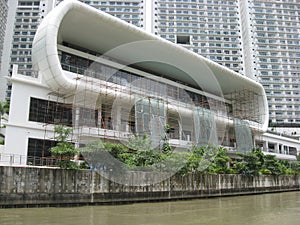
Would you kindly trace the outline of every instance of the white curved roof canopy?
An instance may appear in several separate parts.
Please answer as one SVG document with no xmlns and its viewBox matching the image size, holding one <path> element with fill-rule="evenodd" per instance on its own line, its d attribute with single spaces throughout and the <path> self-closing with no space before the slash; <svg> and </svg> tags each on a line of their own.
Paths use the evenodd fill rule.
<svg viewBox="0 0 300 225">
<path fill-rule="evenodd" d="M 163 76 L 174 80 L 178 80 L 194 87 L 196 86 L 206 92 L 219 96 L 224 96 L 238 90 L 248 89 L 256 93 L 260 98 L 260 112 L 263 117 L 263 130 L 266 130 L 268 123 L 268 110 L 266 96 L 263 87 L 258 83 L 231 70 L 175 44 L 148 33 L 143 30 L 121 20 L 75 0 L 65 0 L 56 7 L 44 18 L 37 31 L 33 44 L 33 62 L 34 66 L 42 75 L 44 80 L 53 91 L 59 90 L 63 93 L 67 93 L 76 89 L 76 81 L 67 77 L 63 71 L 59 59 L 57 45 L 65 42 L 106 55 L 126 64 L 135 64 L 139 69 Z"/>
</svg>

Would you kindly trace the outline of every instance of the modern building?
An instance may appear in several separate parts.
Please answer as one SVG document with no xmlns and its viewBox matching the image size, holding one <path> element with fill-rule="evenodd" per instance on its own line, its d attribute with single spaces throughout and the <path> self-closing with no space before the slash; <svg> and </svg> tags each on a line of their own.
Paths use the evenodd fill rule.
<svg viewBox="0 0 300 225">
<path fill-rule="evenodd" d="M 65 0 L 47 15 L 39 26 L 33 42 L 33 69 L 37 71 L 38 76 L 34 77 L 24 76 L 16 64 L 13 68 L 11 80 L 12 84 L 11 108 L 9 120 L 7 124 L 4 154 L 8 153 L 14 155 L 12 163 L 40 165 L 51 159 L 49 148 L 55 144 L 53 129 L 55 124 L 64 124 L 75 128 L 71 141 L 77 146 L 92 137 L 108 141 L 125 141 L 134 134 L 149 136 L 159 149 L 161 139 L 164 135 L 165 127 L 169 126 L 168 143 L 177 149 L 182 150 L 193 145 L 204 145 L 208 144 L 221 145 L 242 152 L 250 151 L 255 144 L 255 135 L 261 136 L 268 128 L 268 112 L 266 95 L 262 86 L 258 83 L 185 48 L 149 33 L 140 28 L 74 0 Z"/>
<path fill-rule="evenodd" d="M 64 73 L 74 78 L 72 82 L 76 88 L 82 79 L 88 79 L 87 83 L 93 83 L 92 87 L 102 84 L 104 79 L 107 98 L 98 99 L 99 94 L 104 94 L 99 90 L 91 95 L 92 106 L 81 93 L 91 92 L 85 88 L 79 92 L 68 89 L 69 84 L 57 74 L 54 79 L 46 78 L 41 70 L 46 64 L 33 68 L 31 60 L 31 44 L 38 25 L 46 14 L 57 4 L 72 4 L 66 1 L 19 0 L 10 3 L 9 18 L 16 16 L 16 21 L 9 20 L 5 43 L 12 43 L 13 50 L 6 46 L 4 53 L 13 62 L 6 62 L 1 71 L 9 71 L 13 74 L 11 81 L 14 85 L 14 100 L 23 99 L 25 109 L 30 103 L 30 110 L 23 117 L 14 112 L 7 126 L 9 136 L 19 132 L 14 128 L 19 127 L 21 133 L 28 129 L 27 138 L 23 138 L 25 149 L 11 153 L 25 157 L 24 162 L 30 157 L 41 157 L 48 156 L 49 152 L 37 156 L 36 148 L 53 145 L 53 125 L 60 122 L 82 128 L 74 134 L 74 142 L 78 143 L 83 131 L 83 126 L 90 127 L 88 131 L 107 139 L 121 139 L 133 132 L 151 134 L 156 132 L 150 130 L 150 125 L 144 126 L 144 118 L 150 115 L 137 114 L 136 110 L 149 111 L 155 105 L 161 105 L 151 101 L 148 106 L 130 103 L 134 109 L 112 109 L 116 98 L 111 96 L 111 87 L 116 88 L 114 93 L 118 93 L 119 85 L 136 90 L 137 80 L 143 79 L 139 87 L 149 87 L 148 91 L 142 90 L 142 99 L 149 94 L 167 99 L 178 107 L 180 102 L 190 103 L 184 108 L 200 107 L 205 118 L 206 124 L 215 124 L 216 134 L 210 134 L 215 143 L 244 151 L 241 131 L 246 130 L 244 136 L 250 145 L 262 146 L 265 151 L 285 156 L 280 158 L 294 158 L 286 155 L 295 153 L 300 147 L 298 141 L 281 136 L 274 137 L 264 132 L 269 121 L 274 126 L 293 126 L 297 121 L 297 85 L 294 77 L 299 49 L 296 45 L 298 35 L 295 23 L 299 23 L 298 10 L 300 4 L 296 1 L 277 1 L 270 6 L 269 1 L 201 0 L 153 1 L 124 0 L 112 1 L 80 1 L 93 7 L 126 21 L 127 23 L 146 30 L 148 34 L 138 32 L 133 28 L 117 20 L 122 28 L 119 32 L 105 38 L 114 40 L 98 41 L 100 47 L 96 48 L 97 29 L 114 29 L 113 25 L 109 28 L 96 25 L 90 26 L 92 22 L 98 24 L 94 17 L 79 31 L 83 32 L 87 28 L 95 29 L 94 36 L 83 37 L 72 29 L 77 21 L 69 22 L 70 27 L 62 26 L 65 30 L 62 34 L 69 39 L 68 32 L 78 35 L 70 41 L 59 35 L 58 55 L 61 63 L 56 69 L 63 67 Z M 154 114 L 162 119 L 160 123 L 171 124 L 170 142 L 174 146 L 184 146 L 201 142 L 201 128 L 191 128 L 200 121 L 192 109 L 188 114 L 192 122 L 179 114 L 180 110 L 169 110 L 168 104 L 162 103 L 162 108 L 154 110 Z M 215 70 L 221 69 L 225 75 L 205 81 L 195 75 L 193 58 L 209 64 L 209 73 L 215 77 Z M 256 90 L 262 88 L 256 82 L 252 83 L 246 77 L 263 83 L 268 99 L 271 115 L 275 116 L 268 121 L 265 106 L 264 93 Z M 286 82 L 287 76 L 291 84 L 281 83 L 280 88 L 290 88 L 293 92 L 266 89 L 268 81 Z M 276 26 L 275 30 L 271 20 L 266 22 L 262 20 L 261 13 L 265 19 L 273 12 Z M 211 60 L 246 76 L 242 78 L 236 74 L 214 64 Z M 278 93 L 292 95 L 279 104 L 277 97 Z M 276 41 L 277 51 L 274 47 L 274 31 L 281 31 L 278 36 L 284 38 Z M 228 85 L 231 76 L 243 80 L 244 84 L 237 82 Z M 159 47 L 164 43 L 169 43 L 160 48 L 156 47 L 150 48 L 149 40 L 157 42 Z M 300 134 L 295 128 L 290 128 L 285 134 Z M 288 49 L 274 59 L 274 54 L 285 48 L 283 42 Z M 277 73 L 286 74 L 279 79 L 268 77 Z M 14 149 L 14 144 L 7 138 L 7 149 Z M 130 32 L 138 36 L 122 40 Z M 63 86 L 53 86 L 53 81 L 58 79 Z M 157 52 L 164 52 L 179 56 L 162 55 L 158 56 Z M 280 17 L 281 9 L 286 11 L 289 16 Z M 269 38 L 261 38 L 263 28 Z M 127 112 L 125 122 L 120 112 Z M 164 39 L 180 45 L 176 47 Z M 108 116 L 113 114 L 118 115 L 118 119 Z M 269 45 L 260 45 L 265 39 Z M 141 63 L 132 59 L 150 61 Z M 288 76 L 286 72 L 286 59 L 288 64 Z M 267 67 L 260 65 L 267 60 Z M 211 117 L 206 109 L 214 112 Z M 149 32 L 161 37 L 154 38 Z M 291 57 L 281 58 L 285 53 Z M 40 116 L 39 108 L 45 110 Z M 40 17 L 36 22 L 37 10 Z M 146 46 L 138 45 L 141 40 Z M 71 73 L 80 74 L 75 78 Z M 125 49 L 127 53 L 118 54 Z M 169 51 L 168 45 L 175 51 Z M 262 51 L 271 51 L 265 55 Z M 82 99 L 83 103 L 78 103 L 78 99 Z M 11 64 L 16 64 L 14 71 Z M 107 72 L 98 73 L 99 69 Z M 277 114 L 285 119 L 280 120 Z M 156 63 L 160 59 L 164 63 Z M 272 84 L 273 89 L 279 87 Z M 190 50 L 189 54 L 183 48 Z M 117 102 L 123 102 L 117 97 Z M 143 49 L 138 52 L 135 48 Z"/>
<path fill-rule="evenodd" d="M 299 92 L 298 82 L 300 53 L 299 52 L 300 2 L 296 0 L 281 0 L 277 1 L 259 0 L 240 1 L 236 0 L 146 0 L 128 0 L 102 1 L 98 0 L 88 1 L 80 1 L 144 29 L 174 43 L 178 43 L 188 49 L 248 77 L 258 81 L 262 84 L 268 97 L 270 118 L 269 126 L 276 127 L 284 127 L 283 132 L 287 132 L 291 135 L 300 134 L 299 123 L 300 123 Z M 1 71 L 1 79 L 9 74 L 12 64 L 18 64 L 23 73 L 28 75 L 32 74 L 30 48 L 35 30 L 43 17 L 57 4 L 64 1 L 58 0 L 18 0 L 9 2 L 9 9 L 7 36 L 5 44 L 3 65 Z M 2 87 L 0 96 L 4 96 L 5 87 Z M 10 88 L 7 98 L 9 98 Z"/>
<path fill-rule="evenodd" d="M 4 40 L 6 27 L 8 10 L 7 0 L 0 0 L 0 69 L 3 60 L 2 55 L 4 44 Z M 0 75 L 0 89 L 2 90 L 6 90 L 5 82 L 4 77 Z M 5 92 L 1 93 L 0 94 L 0 101 L 5 98 L 2 96 L 4 93 Z"/>
</svg>

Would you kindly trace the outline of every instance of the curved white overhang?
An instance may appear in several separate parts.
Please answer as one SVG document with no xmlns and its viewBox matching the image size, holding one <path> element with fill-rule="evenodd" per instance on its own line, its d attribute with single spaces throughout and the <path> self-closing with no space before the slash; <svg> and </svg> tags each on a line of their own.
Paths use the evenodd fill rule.
<svg viewBox="0 0 300 225">
<path fill-rule="evenodd" d="M 257 94 L 260 99 L 260 105 L 257 106 L 262 116 L 262 130 L 266 130 L 268 125 L 268 106 L 266 96 L 263 87 L 258 83 L 231 70 L 175 44 L 147 32 L 128 23 L 80 2 L 75 0 L 66 0 L 61 3 L 48 14 L 41 23 L 34 38 L 33 47 L 33 60 L 34 68 L 38 70 L 42 74 L 43 79 L 52 90 L 62 93 L 69 93 L 82 88 L 86 88 L 86 85 L 68 77 L 63 71 L 60 62 L 58 52 L 58 44 L 65 42 L 91 50 L 110 57 L 122 62 L 126 65 L 135 65 L 136 68 L 156 74 L 191 85 L 209 93 L 219 96 L 225 96 L 237 91 L 245 89 L 249 90 Z"/>
</svg>

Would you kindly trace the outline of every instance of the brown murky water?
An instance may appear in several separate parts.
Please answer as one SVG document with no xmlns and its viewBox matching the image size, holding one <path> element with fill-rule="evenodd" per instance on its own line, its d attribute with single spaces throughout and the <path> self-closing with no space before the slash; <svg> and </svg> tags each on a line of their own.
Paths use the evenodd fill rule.
<svg viewBox="0 0 300 225">
<path fill-rule="evenodd" d="M 204 199 L 188 201 L 165 202 L 159 203 L 145 203 L 124 205 L 108 206 L 97 206 L 66 208 L 40 208 L 18 209 L 0 209 L 0 225 L 103 225 L 186 225 L 277 225 L 300 225 L 300 192 L 289 192 L 284 193 L 259 195 Z"/>
</svg>

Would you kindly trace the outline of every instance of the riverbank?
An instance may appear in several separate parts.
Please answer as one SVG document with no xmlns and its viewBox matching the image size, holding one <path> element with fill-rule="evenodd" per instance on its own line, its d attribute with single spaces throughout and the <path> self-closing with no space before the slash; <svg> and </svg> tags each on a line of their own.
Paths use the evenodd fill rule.
<svg viewBox="0 0 300 225">
<path fill-rule="evenodd" d="M 1 225 L 31 225 L 35 224 L 50 225 L 139 225 L 143 224 L 152 225 L 156 225 L 160 224 L 167 225 L 180 225 L 184 224 L 195 225 L 210 225 L 214 224 L 229 225 L 299 225 L 299 221 L 300 209 L 299 205 L 300 201 L 300 192 L 286 192 L 282 193 L 268 194 L 215 198 L 197 199 L 181 201 L 144 203 L 121 205 L 113 205 L 87 206 L 78 208 L 66 207 L 36 208 L 26 209 L 22 208 L 0 209 L 0 217 Z"/>
<path fill-rule="evenodd" d="M 134 186 L 118 184 L 111 181 L 103 177 L 95 171 L 85 170 L 65 170 L 54 168 L 16 167 L 11 167 L 1 166 L 0 171 L 0 208 L 25 207 L 73 206 L 107 204 L 119 204 L 137 202 L 164 201 L 173 200 L 215 197 L 241 195 L 247 195 L 265 193 L 291 191 L 300 191 L 300 176 L 260 176 L 256 177 L 234 174 L 215 175 L 203 174 L 176 175 L 156 184 L 145 186 Z M 137 172 L 131 174 L 136 178 L 146 181 L 153 174 Z"/>
</svg>

